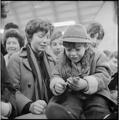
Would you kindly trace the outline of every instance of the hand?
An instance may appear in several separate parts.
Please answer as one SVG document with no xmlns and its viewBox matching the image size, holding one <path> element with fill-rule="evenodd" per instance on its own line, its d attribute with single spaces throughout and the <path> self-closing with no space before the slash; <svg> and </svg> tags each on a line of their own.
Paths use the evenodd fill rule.
<svg viewBox="0 0 119 120">
<path fill-rule="evenodd" d="M 71 77 L 67 79 L 67 83 L 69 87 L 73 90 L 78 91 L 86 89 L 88 85 L 86 81 L 86 80 L 83 79 L 78 77 Z"/>
<path fill-rule="evenodd" d="M 66 83 L 62 78 L 55 84 L 55 92 L 59 95 L 63 93 L 66 89 L 67 84 Z"/>
<path fill-rule="evenodd" d="M 112 58 L 109 62 L 111 69 L 114 75 L 117 71 L 118 67 L 118 63 L 116 58 Z"/>
<path fill-rule="evenodd" d="M 111 90 L 111 97 L 115 100 L 117 100 L 118 96 L 118 91 L 116 90 Z"/>
<path fill-rule="evenodd" d="M 47 105 L 47 103 L 43 100 L 37 100 L 37 101 L 32 103 L 30 106 L 29 111 L 32 113 L 36 114 L 40 114 L 44 112 Z"/>
<path fill-rule="evenodd" d="M 1 114 L 2 116 L 7 117 L 10 113 L 12 109 L 12 107 L 11 103 L 6 103 L 1 101 L 0 103 L 1 105 Z"/>
</svg>

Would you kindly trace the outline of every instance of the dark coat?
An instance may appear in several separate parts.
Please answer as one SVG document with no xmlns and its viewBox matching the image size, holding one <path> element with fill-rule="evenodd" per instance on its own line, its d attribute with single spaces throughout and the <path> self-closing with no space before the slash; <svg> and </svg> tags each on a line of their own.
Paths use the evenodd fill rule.
<svg viewBox="0 0 119 120">
<path fill-rule="evenodd" d="M 33 98 L 34 92 L 34 78 L 31 67 L 30 66 L 28 60 L 27 52 L 25 47 L 19 52 L 14 54 L 10 59 L 8 66 L 9 73 L 11 74 L 12 78 L 12 82 L 16 89 L 17 89 L 16 96 L 17 105 L 19 113 L 20 114 L 22 114 L 22 110 L 24 109 L 25 105 L 26 105 L 30 102 L 35 101 L 35 98 Z M 46 53 L 49 63 L 49 68 L 52 68 L 48 71 L 51 71 L 53 66 L 54 66 L 54 62 L 52 58 L 48 55 Z"/>
<path fill-rule="evenodd" d="M 10 78 L 11 80 L 9 73 L 8 75 L 8 70 L 7 72 L 5 61 L 3 56 L 1 53 L 1 60 L 0 58 L 1 62 L 1 67 L 0 65 L 1 69 L 1 101 L 8 102 L 10 102 L 12 106 L 12 112 L 10 116 L 10 118 L 12 118 L 16 116 L 17 116 L 16 102 L 15 95 L 16 90 L 15 89 L 10 82 L 11 81 Z"/>
</svg>

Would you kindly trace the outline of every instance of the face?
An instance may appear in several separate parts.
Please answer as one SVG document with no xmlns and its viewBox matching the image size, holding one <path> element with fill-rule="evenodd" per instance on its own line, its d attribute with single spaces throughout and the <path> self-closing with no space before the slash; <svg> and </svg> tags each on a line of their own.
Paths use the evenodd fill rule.
<svg viewBox="0 0 119 120">
<path fill-rule="evenodd" d="M 97 48 L 101 42 L 102 41 L 97 39 L 98 35 L 99 34 L 95 34 L 94 38 L 91 38 L 92 44 L 94 48 Z"/>
<path fill-rule="evenodd" d="M 66 47 L 68 48 L 65 47 L 66 54 L 69 59 L 74 63 L 76 63 L 80 61 L 84 55 L 85 53 L 86 48 L 83 44 L 77 43 L 79 44 L 75 44 L 75 47 Z"/>
<path fill-rule="evenodd" d="M 45 34 L 42 32 L 36 32 L 38 33 L 34 33 L 31 41 L 31 45 L 32 49 L 36 52 L 44 51 L 46 48 L 50 41 L 50 33 Z"/>
<path fill-rule="evenodd" d="M 64 49 L 63 44 L 63 43 L 60 39 L 60 38 L 57 39 L 52 41 L 51 43 L 51 47 L 53 52 L 56 56 L 63 52 Z"/>
<path fill-rule="evenodd" d="M 14 54 L 12 53 L 16 52 L 20 50 L 20 46 L 18 41 L 17 38 L 13 37 L 9 37 L 6 42 L 6 49 L 9 55 L 10 54 Z"/>
<path fill-rule="evenodd" d="M 117 58 L 113 57 L 114 58 L 110 59 L 109 63 L 110 63 L 111 68 L 114 74 L 115 73 L 118 71 L 118 63 Z"/>
</svg>

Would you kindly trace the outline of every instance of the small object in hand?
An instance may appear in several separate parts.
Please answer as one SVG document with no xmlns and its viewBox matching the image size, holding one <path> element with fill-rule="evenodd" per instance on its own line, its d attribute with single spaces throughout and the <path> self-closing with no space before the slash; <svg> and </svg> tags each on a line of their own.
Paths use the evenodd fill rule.
<svg viewBox="0 0 119 120">
<path fill-rule="evenodd" d="M 73 77 L 73 82 L 77 84 L 77 82 L 81 79 L 78 77 Z"/>
<path fill-rule="evenodd" d="M 63 88 L 67 88 L 66 87 L 68 83 L 66 81 L 65 84 L 61 84 L 63 85 Z"/>
</svg>

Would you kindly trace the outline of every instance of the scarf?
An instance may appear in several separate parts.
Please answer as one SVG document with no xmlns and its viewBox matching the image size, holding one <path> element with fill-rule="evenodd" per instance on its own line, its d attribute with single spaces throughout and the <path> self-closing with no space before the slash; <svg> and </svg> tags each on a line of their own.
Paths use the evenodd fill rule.
<svg viewBox="0 0 119 120">
<path fill-rule="evenodd" d="M 27 47 L 28 59 L 29 63 L 32 70 L 32 71 L 34 78 L 34 86 L 35 84 L 34 90 L 35 88 L 34 92 L 35 100 L 42 99 L 40 100 L 45 100 L 47 102 L 49 101 L 50 93 L 49 94 L 50 90 L 49 87 L 50 71 L 50 67 L 45 54 L 44 52 L 43 54 L 42 58 L 43 56 L 42 63 L 42 69 L 41 67 L 41 63 L 39 67 L 38 61 L 31 48 L 29 44 L 27 44 L 26 49 Z M 45 78 L 44 76 L 45 74 Z M 44 68 L 46 69 L 43 69 Z M 46 71 L 43 71 L 44 70 Z"/>
</svg>

